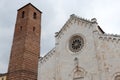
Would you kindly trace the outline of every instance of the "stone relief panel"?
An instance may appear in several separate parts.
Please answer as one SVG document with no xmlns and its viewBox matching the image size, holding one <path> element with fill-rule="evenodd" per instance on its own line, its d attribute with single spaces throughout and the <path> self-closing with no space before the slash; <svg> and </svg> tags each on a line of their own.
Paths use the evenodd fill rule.
<svg viewBox="0 0 120 80">
<path fill-rule="evenodd" d="M 73 76 L 73 80 L 83 80 L 85 75 L 85 72 L 81 70 L 79 66 L 76 66 L 75 72 L 74 72 Z"/>
<path fill-rule="evenodd" d="M 74 59 L 74 63 L 75 67 L 72 72 L 73 78 L 73 80 L 84 80 L 84 79 L 86 72 L 83 68 L 79 66 L 79 61 L 77 57 Z"/>
</svg>

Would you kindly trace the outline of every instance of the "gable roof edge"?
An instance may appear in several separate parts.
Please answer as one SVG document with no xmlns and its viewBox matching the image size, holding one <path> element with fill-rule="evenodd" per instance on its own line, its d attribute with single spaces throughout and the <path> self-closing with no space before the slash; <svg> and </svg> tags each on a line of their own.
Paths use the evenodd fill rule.
<svg viewBox="0 0 120 80">
<path fill-rule="evenodd" d="M 43 13 L 41 11 L 32 4 L 30 3 L 27 4 L 19 9 L 16 11 L 18 11 L 29 5 L 30 5 L 35 8 L 35 9 L 41 13 Z"/>
<path fill-rule="evenodd" d="M 54 56 L 55 51 L 55 47 L 51 50 L 44 56 L 39 59 L 40 63 L 43 63 L 47 61 L 45 60 L 48 60 L 53 54 Z"/>
<path fill-rule="evenodd" d="M 58 37 L 64 28 L 70 24 L 68 23 L 72 23 L 70 22 L 75 19 L 78 20 L 88 23 L 98 23 L 96 21 L 92 21 L 92 19 L 90 20 L 80 17 L 79 17 L 74 14 L 73 14 L 71 15 L 70 16 L 70 17 L 63 26 L 60 30 L 60 31 L 55 33 L 55 37 Z M 94 19 L 94 18 L 93 17 L 93 19 Z"/>
</svg>

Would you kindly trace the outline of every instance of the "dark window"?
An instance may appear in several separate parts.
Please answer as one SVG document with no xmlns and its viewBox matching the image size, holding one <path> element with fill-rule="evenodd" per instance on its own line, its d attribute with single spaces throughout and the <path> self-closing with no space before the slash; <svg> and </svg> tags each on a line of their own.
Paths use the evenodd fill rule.
<svg viewBox="0 0 120 80">
<path fill-rule="evenodd" d="M 22 26 L 20 26 L 20 30 L 22 31 Z"/>
<path fill-rule="evenodd" d="M 35 27 L 33 27 L 33 31 L 35 31 Z"/>
<path fill-rule="evenodd" d="M 22 18 L 24 18 L 25 12 L 23 10 L 22 14 Z"/>
<path fill-rule="evenodd" d="M 37 14 L 34 12 L 33 17 L 35 20 L 37 15 Z"/>
</svg>

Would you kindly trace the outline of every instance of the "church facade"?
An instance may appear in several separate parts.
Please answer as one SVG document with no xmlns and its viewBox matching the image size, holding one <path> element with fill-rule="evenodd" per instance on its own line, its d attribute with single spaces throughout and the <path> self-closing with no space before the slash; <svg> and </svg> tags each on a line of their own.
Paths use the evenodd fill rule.
<svg viewBox="0 0 120 80">
<path fill-rule="evenodd" d="M 10 58 L 7 76 L 7 80 L 120 80 L 120 36 L 118 35 L 113 35 L 107 34 L 102 30 L 98 24 L 96 19 L 94 18 L 90 20 L 87 20 L 79 17 L 73 14 L 70 17 L 60 31 L 55 33 L 55 47 L 43 57 L 40 57 L 40 53 L 41 23 L 41 18 L 42 12 L 31 4 L 32 3 L 29 3 L 18 10 L 18 12 L 15 27 L 15 31 L 13 41 Z"/>
<path fill-rule="evenodd" d="M 118 35 L 113 35 L 107 34 L 102 30 L 98 24 L 96 19 L 94 18 L 90 20 L 87 20 L 79 17 L 73 14 L 74 15 L 71 15 L 67 22 L 65 24 L 60 31 L 55 33 L 55 47 L 43 57 L 41 57 L 39 61 L 38 74 L 38 80 L 120 80 L 120 36 Z"/>
</svg>

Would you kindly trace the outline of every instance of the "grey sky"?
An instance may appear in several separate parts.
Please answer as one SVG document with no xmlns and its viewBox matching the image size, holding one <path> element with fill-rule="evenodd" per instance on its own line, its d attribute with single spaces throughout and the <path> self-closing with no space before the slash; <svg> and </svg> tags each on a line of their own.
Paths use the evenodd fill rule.
<svg viewBox="0 0 120 80">
<path fill-rule="evenodd" d="M 108 33 L 120 34 L 119 28 L 120 24 L 120 4 L 120 0 L 9 0 L 0 0 L 0 73 L 5 72 L 7 72 L 8 65 L 9 61 L 9 57 L 11 49 L 12 42 L 14 31 L 15 23 L 16 21 L 17 9 L 21 8 L 23 6 L 28 3 L 31 3 L 43 12 L 42 17 L 42 37 L 41 46 L 41 50 L 42 56 L 54 47 L 54 33 L 60 30 L 64 24 L 68 19 L 71 14 L 75 14 L 81 17 L 89 19 L 93 18 L 93 17 L 97 18 L 98 22 L 98 23 L 105 32 Z"/>
</svg>

